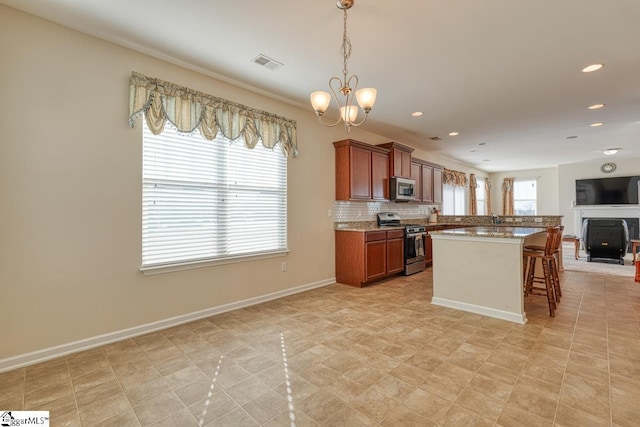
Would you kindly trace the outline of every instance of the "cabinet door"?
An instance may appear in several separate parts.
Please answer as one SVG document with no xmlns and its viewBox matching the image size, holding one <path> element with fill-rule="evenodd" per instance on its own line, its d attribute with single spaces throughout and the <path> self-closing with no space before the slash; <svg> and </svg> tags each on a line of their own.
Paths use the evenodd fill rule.
<svg viewBox="0 0 640 427">
<path fill-rule="evenodd" d="M 371 163 L 371 169 L 372 173 L 371 175 L 372 197 L 375 200 L 389 200 L 389 156 L 386 154 L 376 152 L 372 152 Z"/>
<path fill-rule="evenodd" d="M 401 176 L 408 178 L 411 176 L 411 163 L 412 157 L 410 152 L 402 151 L 400 151 L 401 165 Z"/>
<path fill-rule="evenodd" d="M 387 253 L 386 255 L 387 259 L 387 274 L 389 275 L 404 271 L 404 238 L 395 238 L 393 239 L 387 239 Z"/>
<path fill-rule="evenodd" d="M 433 203 L 442 203 L 442 169 L 434 168 L 433 173 Z"/>
<path fill-rule="evenodd" d="M 350 147 L 350 191 L 352 199 L 371 199 L 371 151 L 356 147 Z"/>
<path fill-rule="evenodd" d="M 386 263 L 387 256 L 386 251 L 386 240 L 379 241 L 371 241 L 365 243 L 365 256 L 366 266 L 365 271 L 366 281 L 370 281 L 386 277 L 387 268 Z"/>
<path fill-rule="evenodd" d="M 424 238 L 425 256 L 425 266 L 428 267 L 432 265 L 433 261 L 433 251 L 432 240 L 431 236 L 427 234 Z"/>
<path fill-rule="evenodd" d="M 415 189 L 415 200 L 419 202 L 423 201 L 422 182 L 422 166 L 420 163 L 412 162 L 411 165 L 411 172 L 410 177 L 416 181 Z"/>
<path fill-rule="evenodd" d="M 433 195 L 433 173 L 434 169 L 431 167 L 426 165 L 422 165 L 421 173 L 422 175 L 422 200 L 425 202 L 434 202 Z"/>
</svg>

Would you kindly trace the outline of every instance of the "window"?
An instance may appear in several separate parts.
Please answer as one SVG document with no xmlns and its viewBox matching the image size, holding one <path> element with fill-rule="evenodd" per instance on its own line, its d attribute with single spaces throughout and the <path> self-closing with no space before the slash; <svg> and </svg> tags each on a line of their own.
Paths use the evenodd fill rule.
<svg viewBox="0 0 640 427">
<path fill-rule="evenodd" d="M 443 215 L 466 215 L 466 205 L 465 207 L 466 194 L 465 187 L 461 186 L 456 186 L 449 184 L 443 184 L 443 200 L 442 211 Z"/>
<path fill-rule="evenodd" d="M 537 215 L 537 179 L 516 179 L 514 182 L 514 215 Z"/>
<path fill-rule="evenodd" d="M 231 142 L 221 137 L 209 142 L 198 134 L 188 135 L 180 134 L 168 123 L 161 135 L 152 135 L 143 119 L 143 180 L 142 269 L 205 261 L 210 261 L 287 251 L 286 183 L 287 179 L 286 158 L 280 150 L 267 150 L 260 145 L 253 149 L 246 148 L 241 140 Z"/>
<path fill-rule="evenodd" d="M 476 192 L 477 211 L 477 215 L 487 215 L 486 203 L 485 178 L 476 178 L 477 185 L 475 190 Z"/>
</svg>

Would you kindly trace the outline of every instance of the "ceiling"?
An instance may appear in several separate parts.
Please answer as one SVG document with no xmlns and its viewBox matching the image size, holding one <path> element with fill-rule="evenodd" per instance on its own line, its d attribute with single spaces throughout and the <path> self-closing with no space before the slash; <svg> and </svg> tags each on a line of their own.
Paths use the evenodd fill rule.
<svg viewBox="0 0 640 427">
<path fill-rule="evenodd" d="M 394 1 L 358 0 L 349 12 L 348 30 L 353 49 L 348 69 L 359 76 L 361 87 L 372 86 L 378 89 L 378 98 L 365 127 L 376 134 L 491 172 L 549 167 L 560 164 L 640 156 L 640 0 L 462 0 L 456 1 L 416 0 Z M 4 4 L 127 47 L 193 68 L 311 110 L 309 92 L 327 89 L 330 76 L 341 76 L 342 64 L 341 52 L 343 16 L 333 0 L 298 0 L 258 1 L 244 0 L 0 0 Z M 285 64 L 274 71 L 256 64 L 252 60 L 260 53 Z M 592 63 L 605 63 L 603 70 L 582 74 L 581 69 Z M 612 146 L 623 149 L 609 158 L 601 151 Z M 603 109 L 589 111 L 588 105 L 606 103 Z M 422 117 L 411 117 L 414 111 L 423 111 Z M 602 127 L 589 127 L 593 122 L 604 122 Z M 448 136 L 454 130 L 460 135 Z"/>
</svg>

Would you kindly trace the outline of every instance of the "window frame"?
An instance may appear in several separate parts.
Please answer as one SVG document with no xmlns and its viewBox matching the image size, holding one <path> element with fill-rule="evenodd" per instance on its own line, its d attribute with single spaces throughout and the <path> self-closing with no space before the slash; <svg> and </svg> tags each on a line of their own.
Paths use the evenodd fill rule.
<svg viewBox="0 0 640 427">
<path fill-rule="evenodd" d="M 273 149 L 268 149 L 260 145 L 252 149 L 246 148 L 241 137 L 234 141 L 230 141 L 219 134 L 214 140 L 206 140 L 195 131 L 190 134 L 183 134 L 168 123 L 161 134 L 153 136 L 143 119 L 142 142 L 142 239 L 140 271 L 147 275 L 284 256 L 289 253 L 288 244 L 288 168 L 287 159 L 277 146 Z M 186 192 L 178 194 L 187 196 L 196 189 L 204 189 L 216 195 L 203 204 L 205 211 L 212 216 L 203 232 L 210 233 L 209 254 L 205 256 L 192 256 L 188 258 L 182 258 L 173 253 L 173 259 L 154 262 L 154 258 L 144 254 L 152 234 L 148 228 L 150 211 L 154 211 L 157 219 L 163 209 L 153 210 L 156 202 L 153 198 L 159 184 L 183 188 Z M 171 176 L 174 172 L 168 164 L 154 170 L 156 175 L 150 177 L 146 166 L 148 145 L 153 143 L 148 139 L 161 139 L 166 132 L 172 134 L 166 138 L 184 137 L 196 144 L 220 144 L 211 148 L 204 166 L 211 166 L 212 181 L 203 184 L 201 175 L 191 171 L 191 180 L 184 178 L 166 180 L 158 175 L 158 169 L 166 168 Z M 230 226 L 244 220 L 239 220 L 237 216 L 233 217 L 231 212 L 246 212 L 246 199 L 251 204 L 249 212 L 258 213 L 253 228 L 262 226 L 264 221 L 276 220 L 272 233 L 274 235 L 272 248 L 248 252 L 241 248 L 239 253 L 229 253 L 228 239 L 219 237 L 234 231 Z M 274 158 L 279 161 L 270 172 L 275 176 L 271 180 L 261 179 L 259 184 L 246 184 L 255 179 L 255 175 L 242 175 L 248 172 L 264 172 L 265 158 L 268 163 Z M 244 170 L 242 161 L 246 161 L 246 157 L 239 161 L 231 160 L 229 156 L 238 155 L 238 150 L 247 150 L 240 153 L 244 156 L 257 154 L 255 162 L 259 163 L 260 150 L 269 152 L 259 165 L 254 165 L 251 159 L 252 168 Z M 263 210 L 265 205 L 259 204 L 253 205 L 251 201 L 259 200 L 250 194 L 268 195 L 270 209 Z M 195 218 L 201 211 L 187 211 L 186 217 L 190 224 L 198 224 Z M 245 204 L 234 209 L 231 200 L 238 200 L 238 195 L 244 195 Z M 193 163 L 187 163 L 186 169 L 197 168 Z M 247 247 L 246 242 L 236 239 L 242 247 Z M 165 217 L 169 225 L 164 227 L 170 229 L 173 222 Z M 230 182 L 232 171 L 236 173 L 234 182 Z M 278 182 L 270 188 L 266 182 Z M 222 239 L 226 242 L 222 251 L 220 246 Z M 197 248 L 198 244 L 191 240 L 192 246 Z M 154 201 L 149 208 L 149 197 Z M 173 246 L 169 245 L 163 248 L 171 250 Z M 170 215 L 173 211 L 165 211 L 165 215 Z M 157 161 L 157 154 L 150 159 Z M 191 225 L 197 231 L 199 225 Z M 265 212 L 267 216 L 259 216 Z M 184 159 L 190 159 L 187 154 Z M 162 241 L 162 231 L 159 236 Z"/>
<path fill-rule="evenodd" d="M 538 178 L 515 178 L 513 185 L 513 201 L 514 215 L 533 216 L 538 215 L 538 211 L 537 202 Z M 516 195 L 517 191 L 516 189 L 518 184 L 529 183 L 529 182 L 533 183 L 535 187 L 535 193 L 533 199 L 529 198 L 517 198 Z M 533 213 L 518 213 L 517 202 L 532 202 L 533 206 Z"/>
</svg>

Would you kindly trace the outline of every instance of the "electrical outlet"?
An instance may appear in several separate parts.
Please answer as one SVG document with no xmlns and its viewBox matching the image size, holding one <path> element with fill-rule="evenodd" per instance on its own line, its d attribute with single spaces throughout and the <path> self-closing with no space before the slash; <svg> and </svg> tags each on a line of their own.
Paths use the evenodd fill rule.
<svg viewBox="0 0 640 427">
<path fill-rule="evenodd" d="M 461 222 L 461 220 L 462 218 L 457 217 L 453 220 L 455 220 L 455 222 Z"/>
<path fill-rule="evenodd" d="M 538 223 L 542 223 L 543 221 L 543 219 L 541 218 L 534 218 L 534 222 Z"/>
<path fill-rule="evenodd" d="M 514 218 L 505 218 L 505 222 L 513 222 L 514 220 Z"/>
<path fill-rule="evenodd" d="M 330 218 L 332 217 L 332 211 L 333 210 L 329 209 L 327 214 L 329 219 Z"/>
<path fill-rule="evenodd" d="M 523 219 L 521 218 L 515 218 L 515 222 L 523 222 Z"/>
<path fill-rule="evenodd" d="M 286 272 L 288 267 L 287 264 L 287 262 L 282 262 L 281 266 L 281 270 L 282 272 Z"/>
</svg>

